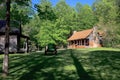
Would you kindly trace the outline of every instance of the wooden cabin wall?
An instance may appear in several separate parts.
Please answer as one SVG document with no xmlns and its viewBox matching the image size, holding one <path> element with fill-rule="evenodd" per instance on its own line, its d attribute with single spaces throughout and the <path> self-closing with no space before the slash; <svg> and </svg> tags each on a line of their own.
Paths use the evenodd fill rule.
<svg viewBox="0 0 120 80">
<path fill-rule="evenodd" d="M 5 46 L 4 42 L 5 44 L 5 36 L 2 36 L 1 34 L 0 39 L 0 52 L 3 52 Z"/>
<path fill-rule="evenodd" d="M 90 40 L 89 41 L 89 45 L 81 45 L 77 44 L 76 46 L 76 40 L 72 41 L 69 41 L 68 49 L 69 48 L 75 48 L 73 49 L 78 48 L 90 48 L 97 47 L 101 47 L 100 41 L 99 40 L 99 36 L 96 36 L 96 39 L 94 41 L 93 34 L 92 32 L 86 39 Z"/>
<path fill-rule="evenodd" d="M 12 35 L 11 37 L 10 35 L 10 41 L 9 48 L 10 52 L 17 52 L 17 36 L 16 35 Z"/>
<path fill-rule="evenodd" d="M 97 35 L 96 35 L 94 39 L 93 34 L 92 32 L 88 37 L 89 39 L 89 47 L 101 47 L 100 40 L 99 36 L 100 37 L 101 36 Z"/>
<path fill-rule="evenodd" d="M 17 36 L 15 35 L 10 35 L 9 42 L 10 42 L 9 45 L 9 51 L 12 52 L 17 52 Z M 0 37 L 0 51 L 3 52 L 4 52 L 5 42 L 5 37 L 6 36 L 2 35 Z"/>
</svg>

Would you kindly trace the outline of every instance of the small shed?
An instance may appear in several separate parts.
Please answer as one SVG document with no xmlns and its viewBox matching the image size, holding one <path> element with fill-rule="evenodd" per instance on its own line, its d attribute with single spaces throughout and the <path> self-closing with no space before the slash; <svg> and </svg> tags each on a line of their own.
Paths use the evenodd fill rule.
<svg viewBox="0 0 120 80">
<path fill-rule="evenodd" d="M 100 32 L 97 31 L 96 27 L 94 27 L 94 28 L 81 31 L 77 31 L 79 32 L 75 31 L 73 32 L 72 36 L 69 37 L 67 41 L 68 41 L 68 48 L 89 48 L 102 47 L 102 34 L 101 36 Z"/>
<path fill-rule="evenodd" d="M 28 49 L 28 43 L 29 37 L 22 34 L 21 27 L 19 26 L 16 27 L 18 28 L 11 26 L 10 25 L 9 39 L 9 52 L 28 52 L 29 47 Z M 4 52 L 5 42 L 5 29 L 6 21 L 4 20 L 0 20 L 0 52 Z M 20 43 L 22 42 L 21 39 L 24 39 L 24 41 L 22 44 L 24 44 L 24 46 L 25 46 L 23 50 L 23 46 L 22 48 Z M 25 45 L 24 43 L 26 43 Z"/>
</svg>

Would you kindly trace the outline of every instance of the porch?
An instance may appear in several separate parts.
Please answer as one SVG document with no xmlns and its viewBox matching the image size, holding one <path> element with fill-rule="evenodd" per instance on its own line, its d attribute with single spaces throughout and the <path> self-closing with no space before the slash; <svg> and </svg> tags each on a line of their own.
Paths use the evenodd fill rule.
<svg viewBox="0 0 120 80">
<path fill-rule="evenodd" d="M 68 48 L 85 48 L 89 47 L 89 39 L 80 39 L 78 40 L 73 40 L 68 42 Z"/>
</svg>

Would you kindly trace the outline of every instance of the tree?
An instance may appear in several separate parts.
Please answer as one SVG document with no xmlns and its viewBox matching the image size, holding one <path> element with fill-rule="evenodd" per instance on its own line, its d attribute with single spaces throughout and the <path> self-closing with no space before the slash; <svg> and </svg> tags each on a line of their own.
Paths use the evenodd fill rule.
<svg viewBox="0 0 120 80">
<path fill-rule="evenodd" d="M 86 29 L 91 28 L 96 24 L 97 20 L 97 19 L 94 15 L 94 13 L 92 9 L 89 5 L 83 5 L 82 7 L 82 5 L 78 3 L 76 6 L 77 12 L 77 20 L 81 23 L 78 24 L 81 29 Z"/>
<path fill-rule="evenodd" d="M 80 13 L 83 6 L 82 4 L 78 2 L 75 7 L 75 8 L 78 14 L 79 13 Z"/>
<path fill-rule="evenodd" d="M 29 4 L 28 6 L 25 2 L 24 4 L 26 5 L 18 5 L 20 4 L 16 2 L 12 2 L 14 3 L 11 3 L 11 26 L 13 26 L 19 28 L 21 33 L 19 34 L 22 34 L 22 26 L 29 22 L 32 11 L 29 5 L 31 4 L 29 3 L 27 4 Z"/>
<path fill-rule="evenodd" d="M 76 16 L 77 18 L 75 9 L 71 7 L 67 4 L 66 4 L 65 0 L 62 0 L 58 2 L 54 8 L 55 13 L 57 16 L 57 21 L 59 21 L 59 23 L 58 27 L 63 29 L 63 32 L 65 30 L 68 32 L 64 35 L 61 36 L 67 36 L 62 39 L 66 40 L 64 39 L 68 40 L 66 39 L 71 36 L 72 32 L 77 29 L 78 26 L 75 24 L 80 23 L 76 21 Z"/>
<path fill-rule="evenodd" d="M 117 23 L 119 14 L 118 15 L 118 11 L 119 13 L 118 8 L 116 4 L 116 0 L 108 1 L 110 0 L 98 0 L 94 3 L 93 7 L 95 15 L 98 19 L 100 21 L 96 24 L 98 25 L 100 29 L 104 31 L 106 35 L 104 37 L 104 46 L 115 47 L 116 44 L 119 44 L 116 42 L 118 42 L 120 38 L 119 39 L 117 35 L 120 34 L 118 32 L 119 28 Z"/>
<path fill-rule="evenodd" d="M 6 12 L 6 23 L 5 36 L 5 49 L 3 63 L 3 70 L 2 68 L 3 72 L 3 77 L 6 77 L 8 74 L 8 68 L 9 54 L 9 34 L 10 20 L 10 3 L 11 1 L 10 0 L 6 0 L 6 9 L 7 7 Z"/>
<path fill-rule="evenodd" d="M 71 36 L 73 31 L 76 30 L 86 29 L 89 28 L 93 27 L 93 26 L 96 22 L 96 18 L 94 16 L 92 9 L 88 5 L 84 6 L 78 4 L 77 8 L 76 9 L 76 10 L 68 5 L 66 3 L 64 0 L 60 0 L 56 5 L 57 6 L 51 7 L 51 3 L 46 0 L 47 1 L 42 1 L 41 4 L 40 4 L 36 6 L 38 11 L 38 15 L 39 15 L 41 21 L 39 33 L 36 36 L 36 38 L 40 41 L 37 41 L 41 44 L 40 45 L 44 46 L 49 43 L 59 44 L 61 45 L 60 43 L 64 44 L 62 45 L 67 45 L 67 38 Z M 52 17 L 51 14 L 54 14 Z"/>
<path fill-rule="evenodd" d="M 47 0 L 41 0 L 41 4 L 36 4 L 35 7 L 37 8 L 38 14 L 41 20 L 51 20 L 51 21 L 56 19 L 56 16 L 53 11 L 51 3 Z"/>
<path fill-rule="evenodd" d="M 38 15 L 34 15 L 32 19 L 30 19 L 29 23 L 25 24 L 23 28 L 23 33 L 28 36 L 29 36 L 31 41 L 35 43 L 33 44 L 36 44 L 36 46 L 40 46 L 38 42 L 39 41 L 37 37 L 35 36 L 40 32 L 38 31 L 42 31 L 40 29 L 42 22 L 39 17 Z"/>
<path fill-rule="evenodd" d="M 115 21 L 115 20 L 117 16 L 116 11 L 117 9 L 116 8 L 115 1 L 113 0 L 114 1 L 102 0 L 98 0 L 93 4 L 95 5 L 93 5 L 96 16 L 99 18 L 99 21 L 103 21 L 105 23 L 109 23 L 111 21 Z"/>
<path fill-rule="evenodd" d="M 23 25 L 27 23 L 28 22 L 30 17 L 29 16 L 31 12 L 30 10 L 31 10 L 29 6 L 24 6 L 26 5 L 23 6 L 19 5 L 16 3 L 11 3 L 11 20 L 13 20 L 14 22 L 14 20 L 22 23 Z"/>
<path fill-rule="evenodd" d="M 6 21 L 5 34 L 5 49 L 3 61 L 3 68 L 2 66 L 3 73 L 3 77 L 6 77 L 8 74 L 8 68 L 9 64 L 8 66 L 9 62 L 9 37 L 10 23 L 10 4 L 11 0 L 6 0 Z M 14 2 L 17 1 L 16 2 L 22 5 L 24 5 L 20 3 L 24 3 L 23 2 L 25 3 L 26 1 L 30 1 L 29 0 L 25 0 L 23 1 L 19 0 L 14 0 Z M 4 0 L 1 0 L 0 3 L 3 4 L 4 4 Z M 4 14 L 4 13 L 3 12 L 3 14 Z"/>
<path fill-rule="evenodd" d="M 47 22 L 47 26 L 46 27 L 46 23 L 44 23 L 41 25 L 39 33 L 36 35 L 37 39 L 38 39 L 41 46 L 44 46 L 50 43 L 52 43 L 58 45 L 66 43 L 66 41 L 67 39 L 65 35 L 69 32 L 64 28 L 66 26 L 60 25 L 61 20 L 60 22 L 57 18 L 57 21 L 56 22 L 46 21 Z"/>
<path fill-rule="evenodd" d="M 116 1 L 117 11 L 118 16 L 117 17 L 117 24 L 119 24 L 120 26 L 120 0 L 114 0 Z"/>
<path fill-rule="evenodd" d="M 0 6 L 0 11 L 3 11 L 1 12 L 0 13 L 0 19 L 5 19 L 5 18 L 6 14 L 5 16 L 6 12 L 6 8 L 4 7 L 5 5 L 5 3 L 1 3 Z"/>
</svg>

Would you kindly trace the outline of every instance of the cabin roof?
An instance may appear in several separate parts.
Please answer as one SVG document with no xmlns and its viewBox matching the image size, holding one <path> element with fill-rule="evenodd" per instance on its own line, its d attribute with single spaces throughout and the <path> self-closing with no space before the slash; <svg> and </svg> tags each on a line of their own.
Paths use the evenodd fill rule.
<svg viewBox="0 0 120 80">
<path fill-rule="evenodd" d="M 4 20 L 0 20 L 0 33 L 3 32 L 1 33 L 5 32 L 6 21 Z M 19 29 L 14 27 L 11 27 L 10 30 L 11 33 L 20 33 Z"/>
<path fill-rule="evenodd" d="M 6 23 L 6 21 L 4 20 L 0 20 L 0 29 L 4 27 L 5 27 Z"/>
<path fill-rule="evenodd" d="M 73 34 L 69 39 L 68 37 L 68 41 L 74 40 L 83 39 L 87 38 L 93 30 L 94 29 L 87 29 L 89 30 L 85 30 L 73 33 Z"/>
<path fill-rule="evenodd" d="M 13 27 L 14 26 L 10 27 L 10 34 L 19 35 L 24 38 L 28 38 L 29 40 L 29 37 L 22 34 L 20 34 L 20 32 L 19 28 Z M 0 20 L 0 35 L 5 35 L 5 31 L 6 21 L 4 20 Z"/>
</svg>

